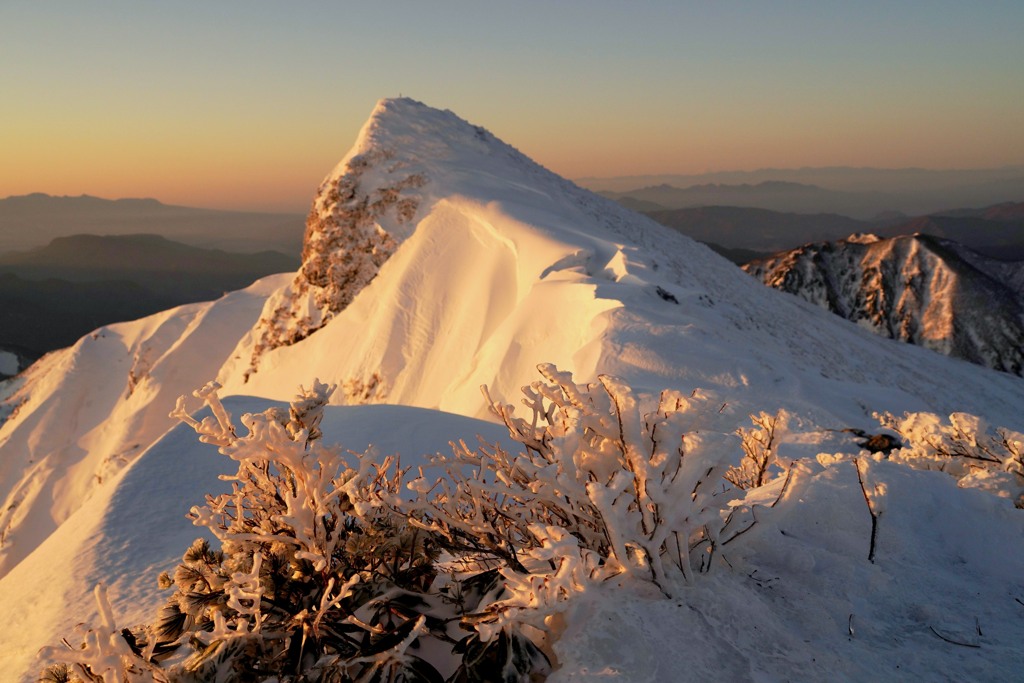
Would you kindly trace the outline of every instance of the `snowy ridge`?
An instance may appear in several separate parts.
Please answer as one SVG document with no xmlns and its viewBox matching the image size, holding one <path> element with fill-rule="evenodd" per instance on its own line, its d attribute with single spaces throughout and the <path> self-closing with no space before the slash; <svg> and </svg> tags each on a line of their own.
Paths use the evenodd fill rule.
<svg viewBox="0 0 1024 683">
<path fill-rule="evenodd" d="M 883 335 L 1013 374 L 1024 374 L 1024 296 L 1024 264 L 992 260 L 950 241 L 921 234 L 884 239 L 856 236 L 834 243 L 815 243 L 745 265 L 744 270 L 772 287 L 791 293 Z"/>
<path fill-rule="evenodd" d="M 454 116 L 408 100 L 386 100 L 378 106 L 353 152 L 331 177 L 345 178 L 351 159 L 377 155 L 428 181 L 403 195 L 417 200 L 417 213 L 408 223 L 378 222 L 401 245 L 354 300 L 294 346 L 267 350 L 257 333 L 242 342 L 233 357 L 261 359 L 255 374 L 241 364 L 225 367 L 218 379 L 232 392 L 273 397 L 290 390 L 280 378 L 300 376 L 314 365 L 322 376 L 349 387 L 347 400 L 402 403 L 474 415 L 486 414 L 477 387 L 486 383 L 497 396 L 512 396 L 534 377 L 537 363 L 553 362 L 590 381 L 601 371 L 615 374 L 654 393 L 667 385 L 728 387 L 729 399 L 742 402 L 740 409 L 756 409 L 761 397 L 817 412 L 822 402 L 811 396 L 823 377 L 852 382 L 864 389 L 844 388 L 850 405 L 878 405 L 881 367 L 915 400 L 912 405 L 940 410 L 983 409 L 975 400 L 991 391 L 988 381 L 966 378 L 979 392 L 952 392 L 940 378 L 952 370 L 928 371 L 921 356 L 909 355 L 824 318 L 807 327 L 805 310 L 737 276 L 732 266 L 698 244 L 548 172 L 486 132 Z M 278 328 L 305 330 L 306 314 L 275 316 Z M 364 194 L 378 193 L 368 173 L 359 184 Z M 764 393 L 767 386 L 782 384 L 796 390 Z M 294 287 L 274 296 L 292 297 Z"/>
<path fill-rule="evenodd" d="M 548 175 L 547 181 L 565 183 L 483 129 L 467 123 L 451 112 L 435 110 L 409 99 L 380 101 L 348 154 L 320 185 L 307 220 L 301 268 L 291 286 L 268 302 L 266 314 L 260 322 L 252 360 L 255 369 L 263 352 L 294 343 L 313 333 L 344 308 L 376 276 L 381 266 L 411 233 L 419 219 L 428 214 L 452 186 L 471 187 L 481 169 L 496 164 L 521 171 L 527 184 L 531 176 Z"/>
<path fill-rule="evenodd" d="M 324 183 L 313 204 L 300 273 L 271 277 L 215 302 L 189 306 L 105 328 L 40 361 L 14 383 L 0 384 L 0 495 L 5 499 L 0 567 L 0 600 L 5 604 L 30 587 L 57 586 L 56 593 L 36 596 L 40 613 L 19 614 L 18 640 L 0 640 L 0 656 L 30 677 L 34 650 L 95 609 L 83 590 L 102 577 L 112 584 L 115 612 L 137 620 L 160 601 L 152 574 L 173 565 L 192 529 L 181 516 L 217 483 L 221 463 L 167 417 L 176 398 L 216 378 L 232 409 L 257 411 L 317 379 L 340 387 L 331 398 L 335 404 L 388 403 L 392 406 L 328 406 L 325 437 L 355 450 L 372 441 L 414 460 L 476 430 L 496 440 L 502 430 L 469 418 L 492 418 L 478 387 L 486 384 L 495 400 L 518 404 L 521 387 L 537 379 L 536 365 L 550 361 L 582 383 L 615 374 L 651 403 L 666 388 L 688 395 L 698 388 L 727 430 L 746 421 L 746 414 L 785 409 L 795 416 L 778 447 L 787 459 L 804 458 L 774 518 L 754 528 L 732 574 L 713 574 L 679 606 L 635 587 L 613 595 L 588 597 L 573 607 L 556 653 L 563 666 L 554 680 L 588 680 L 596 676 L 652 682 L 690 665 L 695 677 L 764 680 L 877 677 L 892 680 L 948 669 L 969 678 L 998 676 L 1020 665 L 1018 605 L 1005 595 L 1023 595 L 1020 544 L 999 556 L 997 539 L 1020 539 L 1024 524 L 1010 502 L 979 491 L 962 491 L 942 472 L 908 473 L 885 461 L 871 461 L 877 492 L 900 490 L 878 548 L 886 564 L 867 563 L 865 545 L 870 521 L 851 457 L 858 448 L 839 428 L 876 429 L 875 411 L 969 412 L 1020 432 L 1024 381 L 874 335 L 799 299 L 766 288 L 703 246 L 550 173 L 478 127 L 409 99 L 380 102 L 353 149 Z M 927 628 L 960 637 L 975 594 L 958 589 L 974 576 L 982 586 L 987 659 L 966 659 Z M 618 667 L 646 636 L 663 645 L 625 671 Z M 146 500 L 145 524 L 132 525 L 121 511 Z M 678 632 L 697 625 L 705 629 L 690 648 L 678 646 Z M 766 634 L 760 642 L 736 627 L 755 620 Z M 955 536 L 946 540 L 923 513 L 952 526 Z M 781 481 L 764 493 L 764 507 L 780 495 Z M 77 558 L 69 567 L 60 560 L 65 548 Z M 984 542 L 966 542 L 982 526 Z M 769 643 L 791 644 L 789 656 Z M 952 291 L 936 285 L 935 300 Z"/>
</svg>

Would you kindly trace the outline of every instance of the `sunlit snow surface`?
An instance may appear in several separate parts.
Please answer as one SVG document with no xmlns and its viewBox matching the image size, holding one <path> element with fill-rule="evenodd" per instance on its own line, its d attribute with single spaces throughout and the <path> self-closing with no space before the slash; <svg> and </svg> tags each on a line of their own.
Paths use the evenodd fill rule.
<svg viewBox="0 0 1024 683">
<path fill-rule="evenodd" d="M 216 302 L 186 306 L 133 322 L 108 326 L 37 362 L 2 405 L 0 433 L 0 601 L 11 632 L 0 639 L 0 660 L 31 670 L 33 653 L 91 614 L 91 583 L 105 577 L 119 618 L 128 624 L 157 602 L 156 573 L 173 565 L 195 533 L 183 516 L 214 485 L 222 460 L 181 427 L 150 448 L 170 427 L 174 399 L 215 378 L 242 401 L 232 409 L 260 410 L 271 401 L 286 401 L 315 378 L 340 385 L 333 401 L 402 404 L 467 416 L 383 406 L 332 409 L 325 438 L 358 450 L 369 440 L 412 459 L 491 426 L 467 418 L 489 418 L 478 386 L 487 384 L 495 398 L 517 403 L 520 387 L 536 379 L 536 364 L 551 361 L 583 382 L 614 373 L 649 397 L 668 387 L 688 393 L 700 386 L 724 406 L 720 417 L 741 426 L 747 413 L 787 407 L 802 421 L 779 453 L 811 459 L 785 499 L 750 532 L 732 570 L 701 576 L 679 604 L 613 586 L 570 607 L 567 631 L 557 646 L 561 680 L 706 680 L 1010 679 L 1019 673 L 1024 632 L 1022 515 L 1005 500 L 957 488 L 945 474 L 908 472 L 886 462 L 873 468 L 889 487 L 888 509 L 881 519 L 876 564 L 866 561 L 870 519 L 850 461 L 816 463 L 817 452 L 856 451 L 851 441 L 820 429 L 874 428 L 873 411 L 966 411 L 1021 431 L 1024 381 L 883 339 L 790 296 L 767 289 L 704 247 L 551 174 L 480 128 L 410 100 L 384 100 L 378 105 L 355 147 L 322 187 L 317 203 L 357 165 L 360 197 L 378 197 L 400 174 L 421 173 L 425 182 L 399 190 L 398 198 L 414 200 L 415 214 L 404 222 L 385 211 L 376 225 L 394 240 L 394 251 L 371 277 L 356 278 L 343 311 L 319 307 L 327 288 L 296 274 L 270 277 Z M 313 331 L 293 345 L 260 347 L 272 327 Z M 322 225 L 345 228 L 332 213 Z M 307 235 L 307 247 L 323 242 L 316 232 Z M 970 645 L 950 645 L 930 630 Z"/>
<path fill-rule="evenodd" d="M 1006 501 L 981 492 L 957 489 L 953 479 L 941 473 L 914 471 L 887 462 L 871 463 L 874 480 L 887 486 L 886 511 L 880 516 L 875 564 L 867 562 L 871 524 L 853 464 L 848 458 L 824 467 L 813 463 L 778 507 L 762 512 L 761 521 L 746 535 L 744 549 L 730 559 L 734 569 L 703 576 L 679 601 L 612 587 L 571 607 L 568 630 L 556 647 L 564 667 L 551 681 L 613 680 L 634 681 L 995 681 L 1018 679 L 1024 661 L 1020 640 L 1024 633 L 1024 544 L 1024 516 Z"/>
</svg>

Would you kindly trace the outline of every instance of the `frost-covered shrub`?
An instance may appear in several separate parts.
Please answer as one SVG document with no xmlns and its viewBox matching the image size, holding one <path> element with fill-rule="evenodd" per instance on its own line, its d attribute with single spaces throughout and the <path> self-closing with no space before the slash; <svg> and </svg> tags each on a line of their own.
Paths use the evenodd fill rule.
<svg viewBox="0 0 1024 683">
<path fill-rule="evenodd" d="M 274 409 L 242 417 L 249 434 L 237 437 L 231 417 L 217 397 L 215 383 L 196 393 L 207 401 L 214 415 L 199 422 L 187 414 L 181 400 L 175 414 L 239 465 L 229 493 L 207 497 L 205 505 L 193 507 L 190 516 L 220 541 L 219 551 L 200 538 L 188 549 L 174 575 L 162 574 L 159 585 L 174 590 L 155 623 L 120 637 L 125 680 L 144 680 L 131 672 L 152 670 L 162 654 L 186 647 L 192 654 L 159 674 L 175 681 L 237 680 L 241 681 L 286 680 L 337 681 L 348 680 L 443 681 L 434 667 L 413 653 L 422 640 L 436 635 L 448 639 L 445 621 L 429 617 L 436 548 L 425 531 L 408 525 L 402 516 L 368 501 L 380 497 L 369 492 L 398 485 L 380 477 L 377 468 L 388 464 L 369 452 L 351 468 L 340 448 L 323 446 L 318 436 L 323 407 L 332 390 L 318 383 L 301 394 L 286 412 Z M 82 677 L 107 676 L 109 658 L 68 657 Z"/>
<path fill-rule="evenodd" d="M 560 609 L 559 603 L 594 582 L 620 576 L 649 580 L 671 595 L 679 581 L 693 581 L 694 569 L 715 546 L 736 491 L 725 489 L 723 476 L 738 450 L 736 436 L 697 430 L 707 407 L 699 400 L 672 392 L 663 393 L 656 411 L 643 415 L 638 397 L 621 381 L 603 375 L 596 385 L 578 386 L 567 373 L 545 364 L 539 368 L 545 379 L 524 389 L 528 418 L 517 417 L 512 406 L 492 402 L 492 409 L 521 448 L 514 453 L 497 444 L 456 445 L 453 455 L 437 458 L 449 476 L 435 483 L 421 477 L 408 485 L 425 497 L 412 505 L 412 522 L 444 537 L 449 548 L 498 561 L 508 594 L 487 608 L 494 627 L 481 630 L 483 637 L 505 625 L 524 623 L 542 629 L 547 618 Z"/>
<path fill-rule="evenodd" d="M 992 429 L 983 418 L 965 413 L 952 413 L 947 422 L 936 414 L 920 412 L 897 417 L 889 413 L 875 415 L 881 425 L 898 433 L 908 445 L 892 452 L 891 459 L 915 468 L 945 471 L 956 478 L 961 486 L 988 490 L 1000 496 L 1012 499 L 1017 507 L 1024 508 L 1024 434 L 1000 427 Z"/>
<path fill-rule="evenodd" d="M 86 681 L 366 681 L 443 682 L 439 667 L 469 680 L 527 681 L 531 672 L 548 670 L 545 657 L 519 633 L 509 633 L 483 649 L 458 629 L 461 616 L 477 608 L 483 593 L 473 594 L 481 579 L 471 572 L 439 578 L 439 540 L 418 525 L 410 525 L 405 512 L 381 504 L 400 496 L 403 472 L 392 457 L 381 457 L 373 451 L 347 458 L 340 447 L 323 445 L 319 428 L 323 408 L 333 389 L 318 383 L 295 399 L 288 412 L 274 409 L 241 418 L 249 433 L 240 436 L 213 383 L 195 393 L 209 404 L 212 414 L 200 421 L 189 416 L 181 399 L 174 414 L 195 429 L 201 439 L 238 463 L 230 492 L 208 498 L 189 512 L 195 524 L 209 530 L 220 543 L 220 550 L 201 538 L 188 549 L 174 573 L 159 576 L 160 587 L 173 591 L 154 623 L 134 630 L 117 630 L 108 606 L 101 602 L 101 626 L 85 631 L 81 648 L 67 652 L 51 649 L 45 656 L 71 665 L 49 669 L 47 675 L 58 680 L 72 674 Z M 451 652 L 461 638 L 462 649 Z"/>
<path fill-rule="evenodd" d="M 380 403 L 384 401 L 388 391 L 387 382 L 379 372 L 375 372 L 364 378 L 350 378 L 343 382 L 341 389 L 344 403 L 348 405 L 361 405 L 371 403 Z"/>
<path fill-rule="evenodd" d="M 98 584 L 94 590 L 100 617 L 100 625 L 96 627 L 78 626 L 81 633 L 81 642 L 79 646 L 70 650 L 59 650 L 54 647 L 43 648 L 39 656 L 45 659 L 56 660 L 63 662 L 47 668 L 40 677 L 40 682 L 65 683 L 120 683 L 125 680 L 134 683 L 164 683 L 167 679 L 154 661 L 155 647 L 144 644 L 141 650 L 135 635 L 126 629 L 117 629 L 104 585 Z M 70 646 L 69 640 L 63 641 Z"/>
<path fill-rule="evenodd" d="M 256 371 L 263 354 L 276 348 L 293 344 L 313 334 L 349 305 L 356 295 L 374 279 L 382 266 L 396 250 L 399 242 L 384 226 L 408 224 L 414 220 L 420 201 L 416 191 L 428 182 L 423 173 L 412 173 L 400 163 L 392 163 L 393 151 L 373 150 L 350 159 L 343 175 L 326 179 L 321 185 L 307 218 L 300 269 L 289 288 L 271 298 L 256 328 L 250 368 L 245 373 L 246 378 Z M 376 182 L 364 183 L 363 176 L 371 171 L 382 174 Z"/>
<path fill-rule="evenodd" d="M 528 417 L 516 416 L 512 406 L 493 402 L 491 407 L 520 448 L 511 451 L 497 444 L 454 444 L 452 455 L 434 457 L 445 476 L 432 480 L 370 450 L 357 457 L 322 443 L 320 427 L 324 406 L 333 389 L 318 383 L 298 396 L 287 412 L 276 408 L 241 418 L 248 432 L 240 436 L 213 383 L 198 391 L 213 413 L 201 421 L 189 416 L 181 399 L 174 414 L 239 465 L 230 492 L 208 498 L 189 515 L 219 541 L 219 550 L 200 538 L 186 551 L 175 573 L 160 575 L 159 584 L 171 593 L 156 622 L 133 631 L 116 629 L 109 607 L 101 603 L 102 626 L 86 632 L 82 649 L 46 655 L 72 666 L 49 671 L 57 679 L 70 671 L 87 681 L 428 681 L 531 681 L 551 671 L 545 651 L 559 632 L 559 616 L 573 596 L 609 579 L 650 581 L 670 596 L 709 567 L 722 548 L 743 533 L 735 530 L 741 495 L 724 477 L 741 451 L 737 435 L 702 429 L 715 409 L 699 394 L 662 393 L 657 410 L 644 415 L 639 398 L 619 380 L 604 376 L 594 385 L 578 386 L 569 375 L 547 364 L 540 369 L 544 378 L 524 390 Z M 772 441 L 750 437 L 770 451 Z"/>
<path fill-rule="evenodd" d="M 763 412 L 749 416 L 754 427 L 737 429 L 736 433 L 740 438 L 744 456 L 739 465 L 731 468 L 725 474 L 726 479 L 739 488 L 744 490 L 762 486 L 770 480 L 773 474 L 777 474 L 786 468 L 778 460 L 776 449 L 779 433 L 785 430 L 789 414 L 781 410 L 774 415 Z"/>
</svg>

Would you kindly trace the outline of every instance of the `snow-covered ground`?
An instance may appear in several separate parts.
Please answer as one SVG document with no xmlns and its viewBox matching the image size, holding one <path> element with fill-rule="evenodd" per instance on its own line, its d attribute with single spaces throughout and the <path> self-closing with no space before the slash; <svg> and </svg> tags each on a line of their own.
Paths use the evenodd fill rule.
<svg viewBox="0 0 1024 683">
<path fill-rule="evenodd" d="M 17 637 L 0 641 L 0 658 L 29 667 L 34 650 L 92 612 L 90 585 L 106 576 L 120 621 L 131 623 L 158 601 L 154 572 L 175 562 L 195 533 L 181 517 L 214 482 L 222 462 L 180 427 L 166 435 L 175 398 L 216 378 L 239 411 L 287 400 L 315 378 L 340 385 L 334 403 L 378 403 L 392 406 L 336 406 L 324 428 L 327 439 L 358 450 L 369 441 L 410 458 L 442 448 L 448 439 L 495 432 L 479 389 L 485 383 L 495 399 L 518 403 L 520 388 L 537 378 L 536 365 L 551 361 L 583 383 L 605 373 L 620 376 L 650 402 L 666 387 L 687 394 L 700 388 L 735 427 L 750 413 L 786 409 L 796 417 L 778 452 L 805 461 L 786 496 L 748 532 L 726 568 L 701 577 L 674 603 L 633 584 L 594 592 L 569 605 L 567 629 L 554 649 L 562 666 L 555 679 L 681 680 L 942 679 L 1012 678 L 1019 669 L 1024 605 L 1021 513 L 1005 499 L 957 488 L 953 477 L 878 461 L 869 467 L 889 505 L 880 519 L 876 562 L 866 559 L 871 520 L 850 459 L 817 458 L 817 453 L 858 452 L 852 440 L 831 429 L 876 429 L 875 411 L 965 411 L 1017 430 L 1023 429 L 1024 380 L 874 336 L 801 300 L 764 287 L 701 245 L 558 178 L 479 127 L 407 99 L 380 102 L 353 149 L 320 188 L 300 273 L 268 278 L 213 303 L 181 307 L 142 320 L 105 327 L 37 363 L 3 404 L 10 414 L 0 428 L 0 605 L 16 605 Z"/>
<path fill-rule="evenodd" d="M 875 561 L 867 561 L 871 523 L 851 457 L 819 464 L 812 460 L 779 506 L 763 512 L 738 553 L 730 557 L 732 569 L 705 576 L 679 601 L 612 588 L 580 600 L 566 619 L 571 625 L 556 647 L 564 667 L 551 681 L 614 680 L 653 682 L 671 680 L 788 681 L 953 681 L 1012 680 L 1019 675 L 1024 658 L 1018 642 L 1023 633 L 1024 582 L 1018 572 L 1024 564 L 1024 515 L 1006 501 L 981 492 L 957 489 L 953 479 L 941 473 L 916 471 L 883 461 L 870 461 L 871 484 L 884 490 Z"/>
<path fill-rule="evenodd" d="M 185 305 L 136 321 L 101 327 L 68 348 L 47 355 L 25 372 L 20 388 L 4 401 L 15 411 L 0 427 L 0 494 L 5 498 L 0 514 L 0 576 L 19 562 L 88 499 L 95 489 L 136 457 L 175 423 L 168 415 L 177 397 L 199 387 L 198 375 L 212 378 L 228 357 L 238 338 L 256 322 L 266 296 L 283 282 L 284 276 L 270 276 L 243 290 L 231 293 L 215 302 Z"/>
<path fill-rule="evenodd" d="M 785 681 L 1013 680 L 1023 665 L 1024 607 L 1024 516 L 1005 499 L 957 487 L 954 478 L 940 472 L 923 472 L 861 454 L 861 464 L 880 515 L 875 561 L 868 561 L 871 525 L 852 453 L 802 460 L 785 496 L 771 509 L 783 480 L 766 488 L 756 523 L 725 556 L 730 566 L 719 565 L 672 600 L 645 582 L 606 583 L 574 597 L 566 606 L 565 629 L 554 648 L 559 667 L 551 681 L 621 680 L 652 683 L 668 680 Z M 25 560 L 0 581 L 0 604 L 9 606 L 0 658 L 11 671 L 26 671 L 25 682 L 39 666 L 34 653 L 60 636 L 73 636 L 77 622 L 97 623 L 92 587 L 101 580 L 107 585 L 119 626 L 152 620 L 166 593 L 156 589 L 155 576 L 174 567 L 193 539 L 201 534 L 183 515 L 204 493 L 225 490 L 217 476 L 234 470 L 231 462 L 197 440 L 190 428 L 176 427 L 101 489 Z M 359 453 L 372 443 L 384 453 L 402 453 L 404 464 L 417 465 L 424 455 L 447 451 L 449 439 L 508 441 L 503 426 L 430 410 L 378 405 L 328 408 L 322 428 L 326 438 Z M 270 401 L 240 397 L 226 402 L 233 415 L 267 408 Z"/>
</svg>

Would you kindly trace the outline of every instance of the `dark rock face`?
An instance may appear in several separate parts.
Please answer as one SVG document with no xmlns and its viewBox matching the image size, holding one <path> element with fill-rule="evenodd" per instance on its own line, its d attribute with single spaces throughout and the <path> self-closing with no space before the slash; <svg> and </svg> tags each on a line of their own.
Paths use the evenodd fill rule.
<svg viewBox="0 0 1024 683">
<path fill-rule="evenodd" d="M 994 261 L 954 242 L 922 234 L 883 239 L 870 235 L 855 235 L 843 241 L 810 244 L 746 264 L 743 269 L 770 286 L 793 294 L 880 334 L 1001 371 L 1024 376 L 1024 262 Z"/>
</svg>

